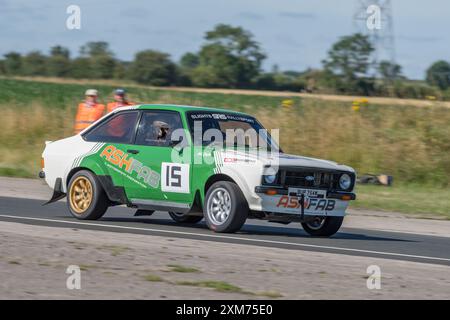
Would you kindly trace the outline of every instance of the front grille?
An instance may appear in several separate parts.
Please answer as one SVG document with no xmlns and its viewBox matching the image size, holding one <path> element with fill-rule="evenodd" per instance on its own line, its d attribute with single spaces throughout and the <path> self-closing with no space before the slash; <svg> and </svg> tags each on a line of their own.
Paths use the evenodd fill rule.
<svg viewBox="0 0 450 320">
<path fill-rule="evenodd" d="M 281 184 L 288 187 L 299 187 L 318 188 L 322 189 L 333 190 L 337 189 L 340 173 L 326 172 L 304 171 L 283 170 L 279 173 L 281 173 Z"/>
</svg>

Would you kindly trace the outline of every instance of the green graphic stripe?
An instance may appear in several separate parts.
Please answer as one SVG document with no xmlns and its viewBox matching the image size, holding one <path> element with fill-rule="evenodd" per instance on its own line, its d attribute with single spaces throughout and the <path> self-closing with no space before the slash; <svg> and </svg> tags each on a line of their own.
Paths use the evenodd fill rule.
<svg viewBox="0 0 450 320">
<path fill-rule="evenodd" d="M 91 150 L 84 154 L 76 158 L 73 163 L 72 168 L 78 167 L 83 159 L 88 156 L 92 155 L 98 152 L 98 150 L 102 148 L 105 144 L 106 143 L 96 143 L 91 149 Z"/>
</svg>

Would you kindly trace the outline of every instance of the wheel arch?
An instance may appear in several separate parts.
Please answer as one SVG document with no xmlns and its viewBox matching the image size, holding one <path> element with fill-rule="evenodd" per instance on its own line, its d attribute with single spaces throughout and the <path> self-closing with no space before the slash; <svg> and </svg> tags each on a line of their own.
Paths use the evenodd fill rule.
<svg viewBox="0 0 450 320">
<path fill-rule="evenodd" d="M 83 171 L 88 171 L 94 175 L 98 180 L 106 195 L 111 204 L 122 204 L 131 205 L 127 197 L 123 187 L 118 187 L 114 185 L 112 180 L 110 176 L 106 175 L 99 175 L 91 169 L 86 167 L 77 167 L 72 169 L 71 169 L 67 175 L 65 184 L 67 192 L 69 186 L 68 185 L 73 176 L 78 172 Z"/>
<path fill-rule="evenodd" d="M 205 183 L 205 187 L 204 188 L 203 193 L 205 196 L 208 190 L 215 182 L 222 181 L 228 181 L 237 184 L 237 183 L 233 178 L 228 175 L 221 173 L 217 174 L 215 174 L 209 177 Z"/>
<path fill-rule="evenodd" d="M 68 186 L 70 181 L 75 174 L 80 171 L 84 170 L 89 171 L 93 174 L 96 175 L 95 172 L 90 169 L 86 167 L 78 167 L 71 169 L 68 173 L 66 177 L 65 185 L 66 191 L 68 190 Z"/>
<path fill-rule="evenodd" d="M 222 181 L 228 181 L 233 183 L 236 184 L 244 196 L 248 204 L 250 200 L 246 191 L 247 189 L 245 184 L 238 176 L 234 177 L 226 173 L 218 173 L 209 177 L 205 183 L 205 186 L 201 193 L 202 197 L 202 203 L 204 203 L 207 191 L 215 182 Z"/>
</svg>

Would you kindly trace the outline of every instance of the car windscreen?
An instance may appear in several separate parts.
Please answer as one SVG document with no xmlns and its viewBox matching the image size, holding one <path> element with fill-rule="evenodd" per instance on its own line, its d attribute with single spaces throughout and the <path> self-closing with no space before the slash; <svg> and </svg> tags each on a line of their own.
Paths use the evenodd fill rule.
<svg viewBox="0 0 450 320">
<path fill-rule="evenodd" d="M 208 145 L 212 143 L 228 147 L 232 146 L 236 147 L 257 148 L 278 149 L 277 144 L 271 139 L 270 135 L 264 127 L 253 117 L 247 115 L 235 113 L 222 112 L 196 111 L 192 111 L 187 113 L 188 122 L 190 131 L 193 137 L 194 144 L 199 145 Z"/>
</svg>

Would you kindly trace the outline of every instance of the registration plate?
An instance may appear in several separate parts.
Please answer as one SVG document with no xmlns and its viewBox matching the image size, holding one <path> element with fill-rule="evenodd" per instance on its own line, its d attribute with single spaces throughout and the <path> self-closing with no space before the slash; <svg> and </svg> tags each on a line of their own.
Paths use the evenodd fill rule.
<svg viewBox="0 0 450 320">
<path fill-rule="evenodd" d="M 326 190 L 305 189 L 300 188 L 289 188 L 289 195 L 295 194 L 299 197 L 303 194 L 306 199 L 325 199 L 326 197 Z"/>
</svg>

